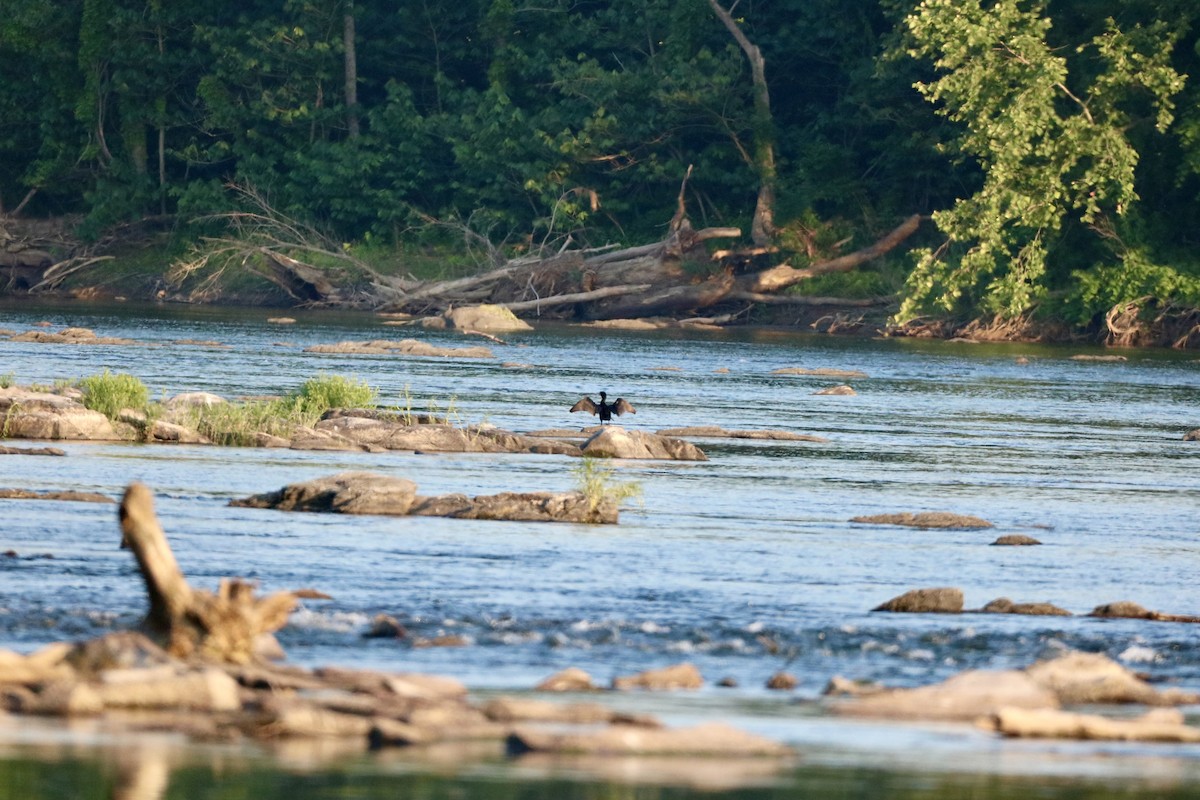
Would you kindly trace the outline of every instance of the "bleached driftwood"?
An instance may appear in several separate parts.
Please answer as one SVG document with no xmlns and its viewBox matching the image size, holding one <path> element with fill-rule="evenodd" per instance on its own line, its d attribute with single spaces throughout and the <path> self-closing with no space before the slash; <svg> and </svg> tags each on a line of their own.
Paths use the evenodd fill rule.
<svg viewBox="0 0 1200 800">
<path fill-rule="evenodd" d="M 296 594 L 283 591 L 263 598 L 255 598 L 253 584 L 237 579 L 223 579 L 216 594 L 191 587 L 180 569 L 154 511 L 152 491 L 143 484 L 133 483 L 127 489 L 120 506 L 120 519 L 123 535 L 122 544 L 133 551 L 146 584 L 150 607 L 142 626 L 150 635 L 159 638 L 167 651 L 180 658 L 198 657 L 218 662 L 247 663 L 255 660 L 260 640 L 283 626 L 296 603 Z"/>
</svg>

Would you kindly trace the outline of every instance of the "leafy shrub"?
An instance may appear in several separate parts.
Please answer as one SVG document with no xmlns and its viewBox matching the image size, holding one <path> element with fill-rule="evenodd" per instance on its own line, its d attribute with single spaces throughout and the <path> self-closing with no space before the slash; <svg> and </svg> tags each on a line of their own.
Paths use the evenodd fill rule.
<svg viewBox="0 0 1200 800">
<path fill-rule="evenodd" d="M 1152 263 L 1141 251 L 1131 251 L 1125 254 L 1121 263 L 1100 266 L 1073 273 L 1076 284 L 1064 300 L 1064 312 L 1073 322 L 1086 325 L 1097 315 L 1102 315 L 1118 304 L 1148 297 L 1156 298 L 1161 304 L 1174 304 L 1192 308 L 1200 308 L 1200 278 L 1175 268 Z"/>
<path fill-rule="evenodd" d="M 100 412 L 114 420 L 122 409 L 146 410 L 149 403 L 149 390 L 141 380 L 131 375 L 122 373 L 114 374 L 106 369 L 103 373 L 86 377 L 80 381 L 80 387 L 83 393 L 82 402 L 86 408 Z"/>
</svg>

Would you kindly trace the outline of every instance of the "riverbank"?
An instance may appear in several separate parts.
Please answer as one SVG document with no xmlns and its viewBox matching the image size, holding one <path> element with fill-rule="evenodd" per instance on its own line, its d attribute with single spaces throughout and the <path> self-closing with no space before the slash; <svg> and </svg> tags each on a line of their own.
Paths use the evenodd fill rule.
<svg viewBox="0 0 1200 800">
<path fill-rule="evenodd" d="M 11 300 L 117 302 L 135 305 L 181 304 L 285 310 L 301 306 L 365 310 L 372 307 L 370 284 L 381 275 L 396 280 L 460 278 L 486 269 L 464 266 L 462 254 L 418 252 L 374 254 L 385 262 L 372 265 L 375 276 L 344 262 L 330 267 L 330 279 L 345 284 L 325 298 L 306 296 L 294 277 L 270 270 L 226 268 L 189 278 L 173 266 L 187 251 L 168 234 L 137 225 L 95 248 L 83 249 L 70 233 L 71 219 L 36 221 L 6 221 L 26 243 L 0 261 L 0 275 L 6 288 L 0 296 Z M 1200 346 L 1200 310 L 1162 306 L 1153 298 L 1137 298 L 1084 326 L 1028 315 L 1013 320 L 995 317 L 918 319 L 899 327 L 890 320 L 899 303 L 884 296 L 820 297 L 799 294 L 778 296 L 774 302 L 731 302 L 696 312 L 684 308 L 669 317 L 675 322 L 687 320 L 727 327 L 773 327 L 840 336 L 889 336 L 984 342 L 1071 343 L 1124 347 L 1164 347 L 1189 350 Z M 572 322 L 570 307 L 550 306 L 519 311 L 527 318 Z M 59 261 L 76 250 L 84 254 Z"/>
</svg>

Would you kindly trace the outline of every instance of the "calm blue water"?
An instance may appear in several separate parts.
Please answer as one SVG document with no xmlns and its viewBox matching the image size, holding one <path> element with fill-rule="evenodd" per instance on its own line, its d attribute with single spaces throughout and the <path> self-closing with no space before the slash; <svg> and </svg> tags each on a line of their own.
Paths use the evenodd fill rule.
<svg viewBox="0 0 1200 800">
<path fill-rule="evenodd" d="M 834 674 L 904 686 L 934 682 L 966 668 L 1020 667 L 1069 647 L 1103 652 L 1168 684 L 1200 691 L 1200 627 L 1072 618 L 878 615 L 868 609 L 912 587 L 958 585 L 974 609 L 998 597 L 1051 602 L 1083 615 L 1100 603 L 1128 599 L 1165 612 L 1199 614 L 1200 444 L 1181 437 L 1200 424 L 1200 365 L 1195 354 L 1130 350 L 1122 363 L 1071 361 L 1085 349 L 894 340 L 834 340 L 782 332 L 628 334 L 556 327 L 507 336 L 508 346 L 442 333 L 387 327 L 370 315 L 298 314 L 295 326 L 269 325 L 270 312 L 167 308 L 133 313 L 82 306 L 37 307 L 0 308 L 0 327 L 22 332 L 40 320 L 138 340 L 137 346 L 74 346 L 0 342 L 0 370 L 22 384 L 72 380 L 108 369 L 137 375 L 159 398 L 194 389 L 235 396 L 284 393 L 320 372 L 354 376 L 380 389 L 381 401 L 446 412 L 462 423 L 487 422 L 516 431 L 589 424 L 566 409 L 583 394 L 624 395 L 638 410 L 621 423 L 644 431 L 704 423 L 739 429 L 769 428 L 827 437 L 829 443 L 698 440 L 709 462 L 619 462 L 615 477 L 640 483 L 644 499 L 623 510 L 619 527 L 406 518 L 349 518 L 230 508 L 228 500 L 345 469 L 371 470 L 414 479 L 422 494 L 572 489 L 577 461 L 554 456 L 323 452 L 124 444 L 64 444 L 67 458 L 1 457 L 0 487 L 97 490 L 116 499 L 134 479 L 154 487 L 161 521 L 191 583 L 210 587 L 226 574 L 255 578 L 264 591 L 312 586 L 335 599 L 306 602 L 280 637 L 292 662 L 431 671 L 456 676 L 480 692 L 526 689 L 561 667 L 581 666 L 598 679 L 691 660 L 711 683 L 732 676 L 739 689 L 707 689 L 686 697 L 625 699 L 680 721 L 717 714 L 802 746 L 888 751 L 897 733 L 818 719 L 810 703 Z M 119 550 L 115 506 L 4 500 L 0 547 L 20 556 L 0 559 L 0 646 L 21 650 L 135 624 L 144 610 L 143 590 L 130 554 Z M 407 337 L 453 346 L 489 344 L 497 358 L 482 360 L 316 355 L 303 348 L 340 341 Z M 987 531 L 922 531 L 851 524 L 857 515 L 926 509 L 972 514 L 996 523 Z M 464 648 L 420 648 L 361 636 L 377 613 L 396 615 L 416 638 L 459 633 L 471 643 Z M 857 369 L 869 377 L 848 379 L 771 374 L 782 367 Z M 767 693 L 763 682 L 781 668 L 801 678 L 795 694 Z M 1184 748 L 1169 758 L 1200 782 L 1200 754 Z M 1034 535 L 1042 547 L 990 547 L 1005 532 Z M 845 381 L 858 396 L 815 396 L 814 391 Z M 997 744 L 972 733 L 971 753 L 992 753 Z M 961 739 L 928 732 L 904 734 L 926 743 Z"/>
</svg>

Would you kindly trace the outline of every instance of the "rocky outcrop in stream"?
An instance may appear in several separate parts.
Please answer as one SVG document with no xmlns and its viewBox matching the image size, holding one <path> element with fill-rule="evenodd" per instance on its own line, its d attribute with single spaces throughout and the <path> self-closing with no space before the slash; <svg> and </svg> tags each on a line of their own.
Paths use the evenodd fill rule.
<svg viewBox="0 0 1200 800">
<path fill-rule="evenodd" d="M 668 436 L 607 425 L 590 430 L 580 443 L 568 440 L 578 434 L 559 436 L 521 434 L 486 425 L 455 426 L 431 415 L 394 409 L 360 409 L 338 408 L 329 410 L 311 427 L 295 426 L 287 436 L 264 431 L 243 431 L 243 438 L 259 446 L 311 450 L 519 453 L 634 459 L 708 460 L 703 451 L 689 442 Z M 125 409 L 112 418 L 84 406 L 79 390 L 69 389 L 59 393 L 22 387 L 0 388 L 0 438 L 85 441 L 124 441 L 169 444 L 213 444 L 195 427 L 194 409 L 233 405 L 216 395 L 196 391 L 168 399 L 155 414 Z"/>
<path fill-rule="evenodd" d="M 342 472 L 334 475 L 289 485 L 278 490 L 231 501 L 234 506 L 283 510 L 356 514 L 435 516 L 469 519 L 552 522 L 601 523 L 615 524 L 618 520 L 618 507 L 614 501 L 605 497 L 590 499 L 581 492 L 506 492 L 495 495 L 468 497 L 462 494 L 423 497 L 416 494 L 416 484 L 411 480 L 367 472 Z"/>
</svg>

